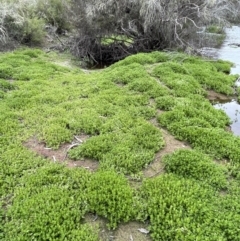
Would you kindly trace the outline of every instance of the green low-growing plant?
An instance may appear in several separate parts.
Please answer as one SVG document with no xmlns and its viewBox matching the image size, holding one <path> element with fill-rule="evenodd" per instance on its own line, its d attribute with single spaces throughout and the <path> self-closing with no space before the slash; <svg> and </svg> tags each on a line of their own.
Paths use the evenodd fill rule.
<svg viewBox="0 0 240 241">
<path fill-rule="evenodd" d="M 239 138 L 224 130 L 231 122 L 223 111 L 217 110 L 205 99 L 207 86 L 210 77 L 215 90 L 226 87 L 226 91 L 232 89 L 232 81 L 235 77 L 227 75 L 229 63 L 206 60 L 177 53 L 167 53 L 157 52 L 132 56 L 100 71 L 94 71 L 87 74 L 74 68 L 62 67 L 51 62 L 57 60 L 57 54 L 48 54 L 36 49 L 22 49 L 0 55 L 0 88 L 4 96 L 0 101 L 0 202 L 3 208 L 0 214 L 0 239 L 4 241 L 15 240 L 83 240 L 95 241 L 99 239 L 89 226 L 83 224 L 83 216 L 89 211 L 108 219 L 109 228 L 116 228 L 118 224 L 130 220 L 139 220 L 149 222 L 152 240 L 190 240 L 239 241 L 239 167 L 240 145 Z M 159 123 L 178 139 L 186 141 L 196 150 L 177 152 L 164 157 L 166 171 L 172 173 L 153 178 L 146 178 L 140 190 L 131 188 L 124 174 L 128 175 L 135 188 L 134 180 L 142 181 L 141 170 L 151 162 L 164 145 L 163 134 L 151 118 L 156 116 L 157 108 L 166 110 L 158 117 Z M 45 143 L 49 147 L 57 149 L 63 142 L 70 146 L 70 142 L 82 138 L 78 146 L 67 152 L 69 158 L 80 160 L 85 158 L 96 159 L 100 164 L 96 174 L 79 168 L 69 169 L 42 158 L 28 149 L 32 141 Z M 202 153 L 207 153 L 211 157 L 226 160 L 230 178 L 226 186 L 225 169 L 214 163 Z"/>
<path fill-rule="evenodd" d="M 36 170 L 31 170 L 25 174 L 20 183 L 19 187 L 14 190 L 14 195 L 15 197 L 11 206 L 6 213 L 6 219 L 7 221 L 4 227 L 4 240 L 52 240 L 77 240 L 85 237 L 88 240 L 98 240 L 96 232 L 89 227 L 85 226 L 82 226 L 81 221 L 88 208 L 87 203 L 87 192 L 86 188 L 91 174 L 85 170 L 81 169 L 70 170 L 60 165 L 53 164 L 51 165 L 44 166 Z"/>
<path fill-rule="evenodd" d="M 4 92 L 5 92 L 15 89 L 15 87 L 9 82 L 3 79 L 0 79 L 0 90 Z"/>
<path fill-rule="evenodd" d="M 187 94 L 187 92 L 197 94 L 205 94 L 201 87 L 202 86 L 205 90 L 211 89 L 216 91 L 222 93 L 229 95 L 233 94 L 233 86 L 237 76 L 231 75 L 227 75 L 223 73 L 230 73 L 231 63 L 227 62 L 219 61 L 214 62 L 206 61 L 196 58 L 183 56 L 179 59 L 180 58 L 173 59 L 174 61 L 170 62 L 166 62 L 157 66 L 153 71 L 154 76 L 158 77 L 162 81 L 170 88 L 175 90 L 176 94 L 179 96 L 183 96 Z"/>
<path fill-rule="evenodd" d="M 183 126 L 179 128 L 179 123 L 174 123 L 169 126 L 169 130 L 178 138 L 182 140 L 188 141 L 194 148 L 202 150 L 207 153 L 218 159 L 227 159 L 235 163 L 239 163 L 239 157 L 240 153 L 239 149 L 240 139 L 234 136 L 230 133 L 222 129 L 216 128 L 210 128 L 195 126 Z"/>
<path fill-rule="evenodd" d="M 171 96 L 166 96 L 162 97 L 159 97 L 155 99 L 157 108 L 162 109 L 160 110 L 165 110 L 169 111 L 170 110 L 174 107 L 176 106 L 176 104 L 177 100 Z"/>
<path fill-rule="evenodd" d="M 225 240 L 222 233 L 217 223 L 218 222 L 217 218 L 219 211 L 214 208 L 214 193 L 210 188 L 201 186 L 200 184 L 193 180 L 181 178 L 178 176 L 168 174 L 152 179 L 147 180 L 143 183 L 142 190 L 142 196 L 144 200 L 143 202 L 150 221 L 150 234 L 153 240 L 174 240 L 178 241 L 203 240 L 215 240 L 213 241 Z"/>
<path fill-rule="evenodd" d="M 8 211 L 8 215 L 11 220 L 6 224 L 4 229 L 5 233 L 5 240 L 30 240 L 28 239 L 37 240 L 74 240 L 86 237 L 90 240 L 97 240 L 96 235 L 90 228 L 84 228 L 84 232 L 82 231 L 80 222 L 83 214 L 81 208 L 80 210 L 81 201 L 78 196 L 72 196 L 66 188 L 53 187 L 49 187 L 37 193 L 27 196 L 27 189 L 23 190 L 18 196 L 24 197 L 23 199 L 15 198 L 13 205 Z"/>
<path fill-rule="evenodd" d="M 50 79 L 64 72 L 70 72 L 70 70 L 66 68 L 58 66 L 52 63 L 46 62 L 47 56 L 43 51 L 36 49 L 22 49 L 12 53 L 8 53 L 1 57 L 0 64 L 1 64 L 0 69 L 0 78 L 4 79 L 9 80 L 9 79 L 14 80 L 26 81 L 40 79 Z M 29 66 L 29 62 L 31 63 Z"/>
<path fill-rule="evenodd" d="M 240 236 L 239 230 L 237 227 L 239 226 L 240 214 L 238 211 L 240 206 L 239 197 L 239 182 L 232 181 L 231 186 L 230 185 L 228 192 L 224 195 L 220 196 L 216 205 L 217 209 L 221 210 L 218 217 L 219 221 L 219 226 L 223 232 L 225 239 L 223 240 L 231 240 L 235 241 L 239 240 Z"/>
<path fill-rule="evenodd" d="M 101 171 L 94 174 L 91 179 L 88 186 L 89 208 L 91 211 L 108 219 L 108 228 L 115 229 L 120 222 L 127 222 L 132 218 L 134 211 L 133 192 L 124 176 L 118 174 L 112 171 Z"/>
<path fill-rule="evenodd" d="M 5 214 L 4 216 L 4 210 L 2 200 L 0 203 L 0 237 L 2 240 L 4 233 L 2 232 L 4 232 L 3 228 L 4 224 L 5 219 L 4 221 Z"/>
<path fill-rule="evenodd" d="M 204 182 L 217 188 L 226 188 L 227 181 L 225 174 L 227 170 L 213 162 L 213 160 L 208 157 L 200 152 L 193 150 L 181 149 L 171 154 L 164 156 L 163 161 L 165 165 L 165 169 L 167 173 L 173 173 L 182 177 L 187 178 L 192 178 L 198 181 Z"/>
<path fill-rule="evenodd" d="M 137 62 L 132 61 L 128 63 L 130 64 L 124 65 L 122 66 L 121 64 L 119 67 L 118 63 L 115 64 L 111 66 L 103 72 L 107 74 L 106 78 L 111 79 L 114 83 L 119 84 L 126 84 L 130 83 L 135 80 L 138 79 L 148 78 L 149 77 L 146 71 L 142 65 L 136 61 Z M 122 63 L 122 62 L 123 61 L 119 62 Z"/>
<path fill-rule="evenodd" d="M 205 122 L 207 126 L 225 128 L 225 126 L 230 124 L 230 121 L 226 114 L 222 111 L 217 110 L 213 108 L 211 104 L 203 99 L 200 98 L 198 101 L 197 97 L 195 100 L 189 99 L 179 99 L 179 101 L 174 109 L 159 116 L 158 121 L 164 126 L 169 127 L 175 123 L 179 121 L 179 129 L 181 126 L 192 125 L 197 126 L 201 123 Z M 174 100 L 177 102 L 177 99 Z M 190 120 L 194 119 L 194 121 Z"/>
<path fill-rule="evenodd" d="M 231 68 L 233 65 L 234 64 L 228 61 L 218 60 L 214 61 L 209 62 L 218 70 L 216 71 L 222 72 L 226 74 L 230 74 Z"/>
<path fill-rule="evenodd" d="M 73 149 L 69 152 L 69 156 L 74 159 L 89 158 L 95 159 L 101 161 L 101 165 L 106 169 L 110 168 L 125 173 L 135 173 L 139 171 L 153 160 L 155 152 L 156 152 L 164 146 L 164 142 L 161 133 L 153 125 L 137 120 L 133 120 L 126 118 L 126 122 L 120 122 L 125 119 L 113 119 L 113 122 L 106 123 L 103 127 L 105 133 L 91 138 L 81 145 Z"/>
</svg>

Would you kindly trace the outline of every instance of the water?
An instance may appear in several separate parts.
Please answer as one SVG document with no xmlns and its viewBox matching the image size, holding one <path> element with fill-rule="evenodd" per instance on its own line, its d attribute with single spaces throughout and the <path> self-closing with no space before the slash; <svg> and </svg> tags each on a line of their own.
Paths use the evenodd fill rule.
<svg viewBox="0 0 240 241">
<path fill-rule="evenodd" d="M 219 50 L 218 53 L 218 57 L 219 59 L 228 60 L 234 63 L 234 67 L 231 70 L 231 74 L 240 74 L 240 30 L 240 26 L 234 26 L 231 28 L 227 28 L 226 31 L 227 36 L 222 46 Z M 236 46 L 237 43 L 239 46 Z"/>
<path fill-rule="evenodd" d="M 231 69 L 231 74 L 240 74 L 240 26 L 234 26 L 231 28 L 227 28 L 226 31 L 227 36 L 221 48 L 219 49 L 207 49 L 204 51 L 208 51 L 208 55 L 218 59 L 221 59 L 230 61 L 235 64 L 234 65 Z M 226 113 L 230 118 L 232 122 L 231 126 L 231 130 L 234 134 L 235 135 L 240 136 L 240 104 L 235 100 L 231 100 L 231 99 L 215 105 L 214 106 L 215 108 L 224 110 Z M 237 81 L 236 82 L 236 86 L 240 86 L 240 80 L 239 80 Z"/>
<path fill-rule="evenodd" d="M 240 105 L 236 102 L 238 101 L 233 100 L 230 102 L 224 103 L 220 103 L 213 106 L 217 109 L 221 109 L 224 110 L 226 114 L 230 117 L 232 122 L 231 126 L 231 130 L 234 134 L 235 135 L 240 136 Z"/>
</svg>

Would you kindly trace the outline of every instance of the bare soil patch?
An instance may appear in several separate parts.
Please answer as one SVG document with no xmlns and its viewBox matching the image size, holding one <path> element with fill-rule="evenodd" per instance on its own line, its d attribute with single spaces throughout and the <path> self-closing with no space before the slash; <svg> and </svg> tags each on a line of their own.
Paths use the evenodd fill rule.
<svg viewBox="0 0 240 241">
<path fill-rule="evenodd" d="M 149 241 L 151 240 L 150 235 L 140 231 L 142 229 L 147 231 L 148 229 L 147 225 L 142 223 L 136 222 L 130 222 L 126 224 L 121 224 L 115 232 L 114 234 L 115 238 L 114 241 Z"/>
<path fill-rule="evenodd" d="M 211 101 L 220 101 L 218 102 L 224 101 L 228 101 L 232 99 L 233 97 L 218 93 L 212 90 L 208 90 L 207 93 L 207 98 Z"/>
<path fill-rule="evenodd" d="M 93 160 L 87 159 L 78 160 L 74 161 L 68 158 L 67 154 L 70 149 L 74 146 L 80 145 L 82 141 L 83 142 L 86 141 L 89 137 L 89 136 L 82 134 L 78 136 L 75 136 L 76 142 L 75 140 L 71 143 L 66 143 L 62 145 L 56 150 L 46 147 L 45 143 L 40 141 L 35 137 L 30 138 L 29 140 L 24 143 L 24 146 L 36 153 L 40 156 L 49 160 L 55 162 L 65 163 L 68 167 L 72 168 L 73 167 L 81 167 L 94 171 L 98 169 L 99 164 L 98 162 Z"/>
<path fill-rule="evenodd" d="M 143 171 L 144 176 L 147 177 L 151 177 L 165 173 L 164 172 L 164 166 L 162 162 L 162 159 L 164 155 L 169 154 L 181 148 L 191 148 L 187 143 L 180 141 L 174 138 L 167 130 L 161 129 L 164 139 L 165 143 L 165 147 L 157 153 L 156 154 L 154 161 L 144 170 Z"/>
<path fill-rule="evenodd" d="M 116 230 L 108 230 L 107 226 L 107 222 L 104 218 L 98 217 L 92 214 L 87 214 L 85 217 L 85 222 L 97 229 L 98 227 L 99 231 L 99 236 L 101 240 L 112 241 L 149 241 L 151 240 L 150 235 L 139 231 L 139 230 L 143 229 L 147 231 L 148 229 L 147 224 L 145 224 L 133 221 L 125 224 L 120 224 Z"/>
</svg>

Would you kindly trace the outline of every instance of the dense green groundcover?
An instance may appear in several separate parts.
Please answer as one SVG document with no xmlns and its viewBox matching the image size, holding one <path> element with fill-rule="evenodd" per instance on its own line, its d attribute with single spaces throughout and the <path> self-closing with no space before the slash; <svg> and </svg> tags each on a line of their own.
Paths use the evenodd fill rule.
<svg viewBox="0 0 240 241">
<path fill-rule="evenodd" d="M 57 54 L 44 52 L 36 49 L 23 49 L 0 55 L 0 219 L 0 239 L 4 241 L 55 240 L 78 240 L 91 241 L 100 240 L 99 232 L 83 220 L 86 214 L 90 212 L 105 218 L 109 228 L 114 229 L 121 223 L 131 220 L 148 223 L 152 240 L 168 241 L 194 241 L 198 240 L 231 241 L 240 241 L 240 139 L 225 130 L 230 121 L 223 111 L 214 109 L 206 97 L 208 90 L 230 95 L 234 92 L 233 87 L 237 76 L 229 75 L 231 63 L 222 61 L 214 61 L 185 55 L 180 53 L 158 52 L 133 55 L 103 70 L 86 73 L 76 68 L 62 67 L 52 62 L 58 58 Z M 82 168 L 67 168 L 64 164 L 54 163 L 39 156 L 25 147 L 24 143 L 34 137 L 46 147 L 57 150 L 61 145 L 66 143 L 70 145 L 76 135 L 89 135 L 88 139 L 68 152 L 68 157 L 74 160 L 91 159 L 100 164 L 96 173 Z M 166 144 L 161 129 L 165 128 L 178 139 L 188 142 L 194 150 L 181 149 L 165 156 L 161 160 L 165 167 L 165 173 L 153 178 L 142 178 L 142 170 L 154 160 L 156 153 L 162 150 Z M 134 185 L 133 176 L 141 183 Z"/>
</svg>

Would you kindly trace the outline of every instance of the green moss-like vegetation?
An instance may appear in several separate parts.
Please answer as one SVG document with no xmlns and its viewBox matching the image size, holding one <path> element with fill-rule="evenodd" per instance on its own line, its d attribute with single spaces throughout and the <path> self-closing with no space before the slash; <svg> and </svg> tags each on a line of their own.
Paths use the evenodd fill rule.
<svg viewBox="0 0 240 241">
<path fill-rule="evenodd" d="M 214 192 L 207 188 L 200 185 L 194 181 L 182 178 L 172 175 L 166 175 L 148 180 L 142 185 L 142 192 L 143 198 L 146 203 L 146 211 L 151 224 L 150 227 L 152 240 L 164 240 L 183 241 L 196 240 L 196 238 L 200 240 L 224 240 L 223 236 L 216 223 L 218 222 L 212 219 L 215 215 L 217 216 L 219 211 L 215 210 L 212 203 L 215 199 Z"/>
<path fill-rule="evenodd" d="M 224 73 L 229 73 L 230 71 L 231 64 L 227 62 L 217 61 L 215 62 L 205 61 L 199 58 L 186 57 L 182 57 L 182 61 L 174 59 L 173 58 L 174 62 L 167 62 L 163 64 L 156 67 L 153 72 L 155 76 L 159 78 L 163 82 L 171 89 L 173 89 L 177 96 L 183 96 L 190 93 L 197 94 L 203 94 L 205 93 L 203 89 L 208 90 L 214 90 L 220 93 L 230 95 L 234 93 L 232 88 L 236 79 L 236 76 L 226 75 L 221 74 Z"/>
<path fill-rule="evenodd" d="M 219 188 L 226 188 L 226 176 L 225 174 L 227 170 L 217 164 L 212 162 L 212 159 L 205 155 L 197 151 L 180 149 L 174 153 L 168 155 L 164 157 L 165 169 L 167 173 L 173 173 L 182 177 L 187 178 L 192 178 L 199 181 L 215 186 Z"/>
<path fill-rule="evenodd" d="M 133 209 L 134 205 L 133 198 L 133 192 L 124 176 L 120 176 L 116 173 L 111 171 L 102 171 L 93 175 L 89 183 L 89 189 L 88 187 L 89 195 L 89 203 L 91 211 L 108 219 L 109 220 L 108 227 L 115 229 L 120 221 L 128 222 L 131 219 L 135 210 Z"/>
<path fill-rule="evenodd" d="M 149 223 L 150 235 L 154 241 L 174 240 L 179 241 L 207 240 L 222 241 L 238 241 L 240 236 L 239 226 L 240 188 L 240 138 L 224 130 L 231 122 L 223 111 L 215 109 L 206 98 L 207 91 L 210 90 L 231 95 L 234 91 L 233 86 L 237 77 L 229 75 L 231 63 L 222 61 L 212 61 L 177 53 L 156 52 L 131 56 L 103 70 L 86 74 L 75 68 L 62 67 L 54 62 L 57 54 L 48 54 L 36 49 L 24 49 L 0 55 L 0 239 L 4 241 L 15 240 L 87 240 L 91 241 L 100 240 L 97 230 L 93 230 L 84 220 L 84 215 L 90 212 L 105 218 L 109 228 L 114 229 L 121 223 L 131 220 L 145 221 Z M 66 160 L 92 160 L 99 164 L 96 173 L 82 168 L 67 168 L 64 164 L 54 163 L 28 149 L 26 144 L 33 139 L 56 151 L 64 144 L 69 145 L 80 135 L 87 136 L 82 142 L 66 151 Z M 188 142 L 194 150 L 179 150 L 158 160 L 164 164 L 165 173 L 153 178 L 143 178 L 142 172 L 156 157 L 156 153 L 161 152 L 166 145 L 161 128 L 165 128 L 178 139 Z"/>
</svg>

